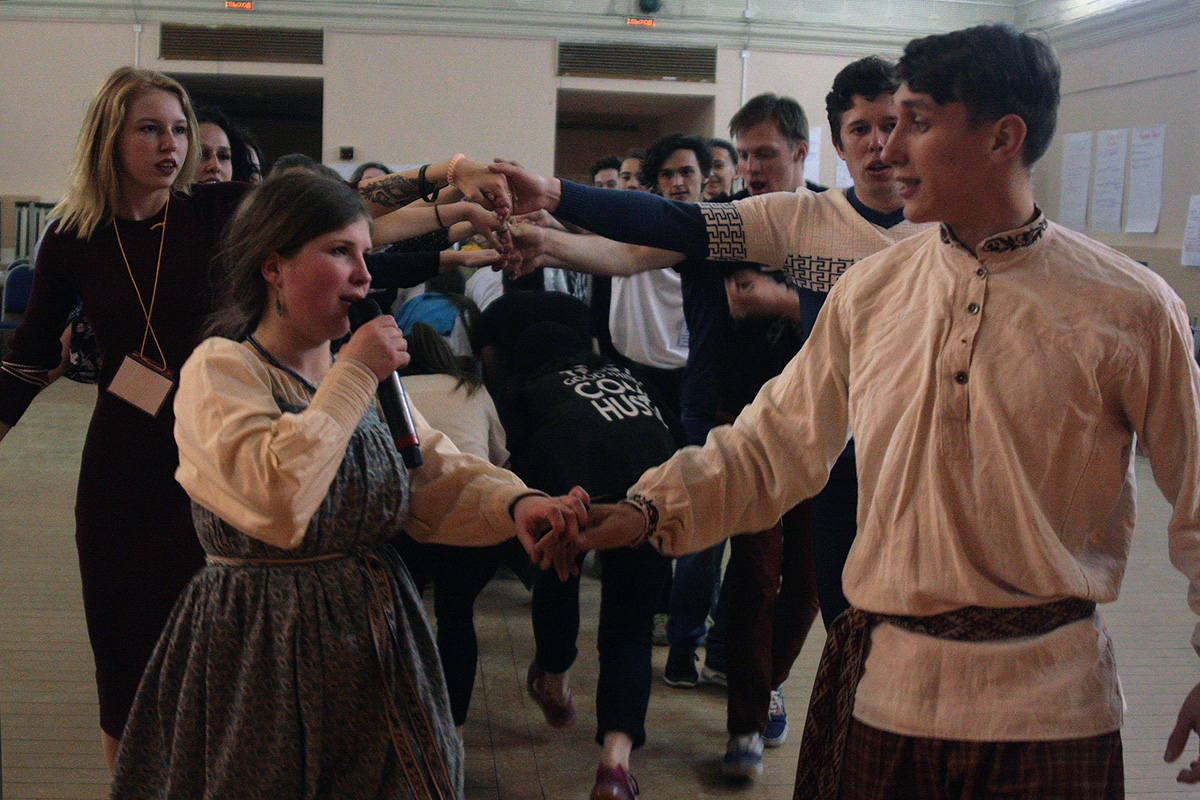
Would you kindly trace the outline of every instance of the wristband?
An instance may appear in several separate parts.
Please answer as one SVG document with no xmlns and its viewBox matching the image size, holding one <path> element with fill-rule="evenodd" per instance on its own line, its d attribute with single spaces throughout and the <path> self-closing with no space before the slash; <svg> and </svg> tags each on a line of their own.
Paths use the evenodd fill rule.
<svg viewBox="0 0 1200 800">
<path fill-rule="evenodd" d="M 432 186 L 425 177 L 426 171 L 430 165 L 427 164 L 420 167 L 418 172 L 417 191 L 420 198 L 426 202 L 431 204 L 435 202 L 441 190 Z"/>
<path fill-rule="evenodd" d="M 440 213 L 436 204 L 432 206 L 435 214 L 436 221 L 441 229 L 445 230 L 447 227 L 443 222 L 440 216 Z"/>
</svg>

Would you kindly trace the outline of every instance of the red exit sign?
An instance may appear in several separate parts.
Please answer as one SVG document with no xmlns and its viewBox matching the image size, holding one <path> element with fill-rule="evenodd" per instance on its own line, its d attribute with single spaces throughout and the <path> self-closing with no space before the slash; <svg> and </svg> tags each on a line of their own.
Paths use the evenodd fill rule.
<svg viewBox="0 0 1200 800">
<path fill-rule="evenodd" d="M 225 0 L 225 9 L 248 10 L 253 10 L 253 0 Z"/>
<path fill-rule="evenodd" d="M 655 20 L 651 18 L 633 18 L 631 17 L 626 20 L 627 26 L 654 27 L 655 25 Z"/>
</svg>

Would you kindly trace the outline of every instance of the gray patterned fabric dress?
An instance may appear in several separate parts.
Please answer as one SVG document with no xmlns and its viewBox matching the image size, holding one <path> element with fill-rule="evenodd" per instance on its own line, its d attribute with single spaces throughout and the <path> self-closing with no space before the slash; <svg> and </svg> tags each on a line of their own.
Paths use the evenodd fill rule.
<svg viewBox="0 0 1200 800">
<path fill-rule="evenodd" d="M 194 504 L 196 528 L 209 560 L 180 597 L 145 674 L 127 727 L 112 788 L 112 798 L 239 798 L 388 798 L 449 800 L 462 797 L 462 750 L 454 730 L 437 652 L 422 608 L 407 571 L 385 540 L 399 531 L 407 513 L 409 480 L 386 429 L 371 405 L 351 438 L 341 466 L 299 549 L 281 550 L 246 535 Z"/>
</svg>

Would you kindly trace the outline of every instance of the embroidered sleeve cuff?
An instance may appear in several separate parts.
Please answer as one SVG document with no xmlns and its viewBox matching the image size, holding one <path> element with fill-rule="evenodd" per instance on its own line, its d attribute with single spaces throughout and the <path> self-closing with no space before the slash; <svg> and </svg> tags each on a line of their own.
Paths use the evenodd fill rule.
<svg viewBox="0 0 1200 800">
<path fill-rule="evenodd" d="M 743 221 L 736 205 L 729 203 L 702 203 L 698 205 L 707 230 L 708 258 L 712 260 L 725 261 L 744 261 L 748 258 Z"/>
</svg>

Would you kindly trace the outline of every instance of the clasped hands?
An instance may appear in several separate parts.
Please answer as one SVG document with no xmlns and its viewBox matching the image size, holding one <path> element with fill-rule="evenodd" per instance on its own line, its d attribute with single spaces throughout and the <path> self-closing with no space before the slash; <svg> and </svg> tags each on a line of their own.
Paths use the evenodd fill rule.
<svg viewBox="0 0 1200 800">
<path fill-rule="evenodd" d="M 535 565 L 542 569 L 554 569 L 562 581 L 578 571 L 577 557 L 590 550 L 610 549 L 635 544 L 643 538 L 646 523 L 642 513 L 629 504 L 592 504 L 586 491 L 577 485 L 568 494 L 557 497 L 530 495 L 520 498 L 513 507 L 513 516 L 517 529 L 517 536 Z"/>
<path fill-rule="evenodd" d="M 539 228 L 556 224 L 545 210 L 552 210 L 557 203 L 558 184 L 555 179 L 540 176 L 512 161 L 497 159 L 489 165 L 463 160 L 458 167 L 456 185 L 466 199 L 494 212 L 497 222 L 488 233 L 489 245 L 501 251 L 501 259 L 492 265 L 494 270 L 503 270 L 513 277 L 525 274 L 544 264 L 540 247 Z"/>
</svg>

